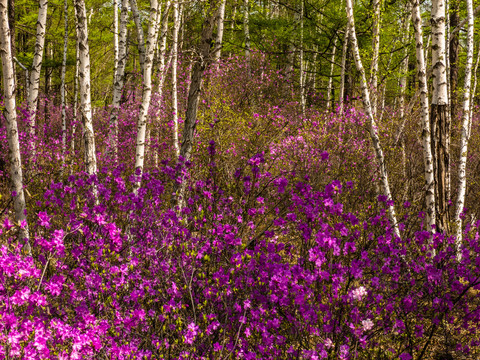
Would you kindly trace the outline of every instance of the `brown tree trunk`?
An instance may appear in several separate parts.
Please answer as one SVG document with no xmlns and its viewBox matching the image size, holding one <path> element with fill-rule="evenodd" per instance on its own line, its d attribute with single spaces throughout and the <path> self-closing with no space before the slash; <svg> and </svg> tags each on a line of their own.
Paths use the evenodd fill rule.
<svg viewBox="0 0 480 360">
<path fill-rule="evenodd" d="M 459 71 L 458 66 L 459 44 L 459 33 L 455 32 L 450 34 L 449 52 L 450 74 L 450 104 L 451 118 L 454 120 L 457 114 L 458 109 L 457 102 L 457 91 Z M 450 24 L 450 29 L 455 29 L 458 25 L 460 21 L 459 8 L 459 0 L 450 0 L 450 14 L 449 18 Z"/>
<path fill-rule="evenodd" d="M 202 89 L 203 77 L 204 72 L 208 65 L 212 62 L 211 49 L 211 45 L 213 38 L 213 31 L 215 24 L 217 8 L 218 6 L 215 0 L 208 0 L 206 6 L 206 12 L 201 35 L 198 54 L 194 61 L 191 78 L 191 82 L 188 94 L 187 106 L 179 158 L 185 162 L 190 161 L 197 120 L 197 116 L 198 106 Z M 176 189 L 178 193 L 175 201 L 181 209 L 183 206 L 183 200 L 185 189 L 185 183 L 183 180 L 180 189 Z"/>
<path fill-rule="evenodd" d="M 448 209 L 447 204 L 448 200 L 447 195 L 447 172 L 449 164 L 449 154 L 447 146 L 447 137 L 449 125 L 448 122 L 448 108 L 447 104 L 432 104 L 431 106 L 430 125 L 432 137 L 431 147 L 433 160 L 433 166 L 435 182 L 436 208 L 436 213 L 437 227 L 438 231 L 443 231 L 447 230 L 448 220 Z"/>
</svg>

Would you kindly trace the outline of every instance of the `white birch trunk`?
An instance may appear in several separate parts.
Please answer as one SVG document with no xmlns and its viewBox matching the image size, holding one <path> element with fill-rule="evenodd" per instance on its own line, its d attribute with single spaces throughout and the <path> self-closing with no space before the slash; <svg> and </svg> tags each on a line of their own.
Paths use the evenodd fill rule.
<svg viewBox="0 0 480 360">
<path fill-rule="evenodd" d="M 136 155 L 135 162 L 135 170 L 141 174 L 143 172 L 145 152 L 145 142 L 147 123 L 147 117 L 151 99 L 152 89 L 152 77 L 153 59 L 155 51 L 155 45 L 157 40 L 158 30 L 158 24 L 161 16 L 159 14 L 159 5 L 157 0 L 150 0 L 149 19 L 149 24 L 147 37 L 145 46 L 146 50 L 143 77 L 142 102 L 137 121 Z M 136 192 L 140 186 L 140 179 L 135 183 L 134 191 Z"/>
<path fill-rule="evenodd" d="M 425 54 L 423 43 L 423 39 L 422 20 L 419 5 L 419 0 L 414 0 L 412 10 L 412 19 L 415 31 L 417 68 L 417 75 L 419 84 L 421 111 L 421 121 L 423 153 L 425 172 L 425 198 L 428 230 L 432 230 L 436 223 L 435 189 L 434 182 L 433 157 L 431 147 L 431 132 L 429 118 L 428 89 Z"/>
<path fill-rule="evenodd" d="M 470 103 L 471 73 L 473 63 L 474 31 L 474 21 L 472 0 L 466 0 L 468 24 L 467 41 L 467 60 L 465 70 L 464 98 L 463 107 L 459 163 L 458 170 L 458 175 L 459 179 L 455 218 L 457 258 L 461 259 L 461 255 L 460 250 L 462 242 L 462 220 L 460 217 L 463 211 L 465 202 L 466 184 L 466 166 L 468 150 L 469 132 L 470 124 L 471 120 L 470 115 Z"/>
<path fill-rule="evenodd" d="M 75 144 L 76 124 L 78 118 L 77 114 L 78 110 L 78 96 L 79 80 L 78 82 L 79 74 L 79 45 L 77 40 L 76 43 L 76 64 L 75 68 L 74 91 L 74 95 L 73 114 L 72 129 L 71 148 L 72 156 L 75 151 Z M 75 28 L 77 28 L 77 24 L 78 22 L 76 13 L 76 9 L 74 6 L 75 16 Z M 73 156 L 72 159 L 73 161 Z"/>
<path fill-rule="evenodd" d="M 163 91 L 163 86 L 165 78 L 166 71 L 170 63 L 173 56 L 173 48 L 167 66 L 165 64 L 165 60 L 167 40 L 168 28 L 168 20 L 171 1 L 168 0 L 165 7 L 165 13 L 164 11 L 162 22 L 160 34 L 159 60 L 159 72 L 160 78 L 158 86 L 157 91 L 160 101 L 162 97 Z"/>
<path fill-rule="evenodd" d="M 305 74 L 304 53 L 304 43 L 303 39 L 304 35 L 304 5 L 303 0 L 301 0 L 300 3 L 300 60 L 300 86 L 301 104 L 302 116 L 305 117 L 305 110 L 306 104 L 305 93 L 304 72 Z"/>
<path fill-rule="evenodd" d="M 31 255 L 31 250 L 29 242 L 29 231 L 26 216 L 26 204 L 23 187 L 23 180 L 21 159 L 19 139 L 17 123 L 15 93 L 16 95 L 15 81 L 15 77 L 11 47 L 10 34 L 8 19 L 7 0 L 0 0 L 0 50 L 2 66 L 3 80 L 3 97 L 5 110 L 4 114 L 6 121 L 6 128 L 9 150 L 10 165 L 11 187 L 14 199 L 15 223 L 24 223 L 20 230 L 20 237 L 25 243 L 27 253 Z"/>
<path fill-rule="evenodd" d="M 79 53 L 79 87 L 80 105 L 84 135 L 85 159 L 86 172 L 91 175 L 96 173 L 97 169 L 95 144 L 95 140 L 92 119 L 90 74 L 90 60 L 88 38 L 88 31 L 85 4 L 84 0 L 75 0 L 74 3 L 76 9 L 77 23 L 77 37 Z"/>
<path fill-rule="evenodd" d="M 243 23 L 244 27 L 245 47 L 245 55 L 247 63 L 247 65 L 250 70 L 250 45 L 251 47 L 250 41 L 249 20 L 249 0 L 244 0 L 244 19 Z"/>
<path fill-rule="evenodd" d="M 146 50 L 145 48 L 145 44 L 143 28 L 141 22 L 139 15 L 138 8 L 136 0 L 130 0 L 131 9 L 133 18 L 136 26 L 137 34 L 137 38 L 139 55 L 140 67 L 142 75 L 144 71 L 145 55 Z"/>
<path fill-rule="evenodd" d="M 345 82 L 346 62 L 348 47 L 348 43 L 350 35 L 349 34 L 350 30 L 348 24 L 346 25 L 343 46 L 342 52 L 341 75 L 341 80 L 339 92 L 339 111 L 340 115 L 343 114 L 344 106 L 344 102 Z"/>
<path fill-rule="evenodd" d="M 180 26 L 180 21 L 178 5 L 178 0 L 174 0 L 173 9 L 173 22 L 172 57 L 172 63 L 173 61 L 172 70 L 172 95 L 173 129 L 173 143 L 176 157 L 178 157 L 180 151 L 178 133 L 178 105 L 177 82 L 178 53 L 178 34 Z"/>
<path fill-rule="evenodd" d="M 475 64 L 473 72 L 474 75 L 473 86 L 471 93 L 470 108 L 470 112 L 469 135 L 468 135 L 470 138 L 472 122 L 473 110 L 474 97 L 475 97 L 477 85 L 477 72 L 480 61 L 480 46 L 478 46 L 477 51 L 477 55 Z M 475 10 L 473 14 L 476 14 Z"/>
<path fill-rule="evenodd" d="M 122 92 L 124 84 L 124 75 L 127 57 L 127 31 L 128 9 L 128 0 L 122 0 L 121 5 L 120 23 L 118 31 L 119 31 L 117 40 L 118 42 L 118 47 L 117 58 L 115 66 L 113 90 L 113 97 L 112 108 L 110 116 L 110 129 L 108 145 L 109 150 L 113 155 L 114 160 L 116 163 L 118 156 L 118 117 Z"/>
<path fill-rule="evenodd" d="M 373 0 L 374 14 L 373 25 L 372 48 L 373 52 L 372 57 L 370 79 L 370 86 L 372 93 L 372 112 L 374 117 L 377 113 L 378 93 L 378 68 L 379 56 L 380 34 L 381 12 L 381 0 Z"/>
<path fill-rule="evenodd" d="M 218 63 L 220 59 L 223 41 L 224 28 L 225 10 L 226 4 L 226 0 L 222 0 L 220 4 L 218 12 L 217 29 L 217 33 L 215 41 L 215 46 L 214 61 L 217 65 L 217 70 L 219 65 Z"/>
<path fill-rule="evenodd" d="M 437 214 L 436 224 L 440 231 L 447 230 L 448 224 L 448 211 L 447 204 L 448 182 L 447 175 L 449 166 L 448 131 L 449 127 L 448 120 L 448 112 L 449 96 L 447 83 L 445 37 L 445 0 L 434 0 L 432 3 L 431 18 L 432 32 L 432 45 L 433 89 L 430 119 L 430 125 L 432 136 L 432 153 L 434 164 L 435 189 Z"/>
<path fill-rule="evenodd" d="M 64 40 L 63 55 L 61 73 L 61 105 L 62 127 L 62 165 L 65 165 L 65 156 L 67 145 L 67 135 L 66 114 L 65 91 L 66 61 L 67 63 L 68 38 L 68 4 L 67 0 L 64 0 Z"/>
<path fill-rule="evenodd" d="M 118 12 L 118 0 L 113 0 L 113 15 L 114 37 L 114 77 L 117 72 L 117 68 L 119 59 L 119 33 Z"/>
<path fill-rule="evenodd" d="M 34 153 L 35 151 L 35 129 L 37 108 L 40 80 L 40 76 L 44 49 L 48 0 L 39 0 L 39 10 L 36 29 L 36 40 L 33 61 L 30 76 L 29 96 L 27 100 L 30 118 L 30 134 Z"/>
<path fill-rule="evenodd" d="M 384 194 L 388 200 L 393 200 L 392 198 L 384 156 L 377 130 L 377 126 L 373 115 L 372 110 L 369 91 L 365 73 L 359 51 L 356 35 L 354 17 L 353 13 L 352 0 L 346 0 L 346 11 L 350 29 L 350 33 L 356 66 L 361 78 L 362 96 L 363 103 L 368 120 L 368 129 L 370 133 L 372 144 L 374 148 L 377 162 L 380 172 L 380 178 Z M 388 205 L 388 211 L 391 223 L 395 236 L 400 237 L 400 235 L 394 205 Z"/>
<path fill-rule="evenodd" d="M 327 90 L 327 109 L 333 109 L 334 103 L 332 96 L 333 78 L 335 61 L 336 49 L 337 42 L 338 38 L 336 37 L 335 37 L 333 45 L 333 49 L 331 58 L 330 73 Z"/>
</svg>

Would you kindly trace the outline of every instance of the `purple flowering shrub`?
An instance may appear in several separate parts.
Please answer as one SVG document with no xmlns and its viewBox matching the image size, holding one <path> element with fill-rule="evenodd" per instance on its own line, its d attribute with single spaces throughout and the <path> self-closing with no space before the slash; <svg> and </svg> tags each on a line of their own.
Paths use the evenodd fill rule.
<svg viewBox="0 0 480 360">
<path fill-rule="evenodd" d="M 409 238 L 395 239 L 381 202 L 378 211 L 372 209 L 364 222 L 343 206 L 354 189 L 350 182 L 346 187 L 336 180 L 321 189 L 315 189 L 307 177 L 298 182 L 293 175 L 273 175 L 267 171 L 268 162 L 262 154 L 251 157 L 247 166 L 233 173 L 234 191 L 218 186 L 215 145 L 213 141 L 209 146 L 210 164 L 204 178 L 189 179 L 185 207 L 180 211 L 171 208 L 170 196 L 178 169 L 165 162 L 160 171 L 143 174 L 141 187 L 136 196 L 131 193 L 133 176 L 125 176 L 124 168 L 102 169 L 97 176 L 71 175 L 63 182 L 52 183 L 37 204 L 37 222 L 33 227 L 32 258 L 22 253 L 15 237 L 16 226 L 6 218 L 2 225 L 0 261 L 0 355 L 12 359 L 128 359 L 132 358 L 169 359 L 279 358 L 330 359 L 379 358 L 428 359 L 437 348 L 449 345 L 457 351 L 476 354 L 478 343 L 480 269 L 477 254 L 480 250 L 477 228 L 467 228 L 462 261 L 456 262 L 453 239 L 417 229 Z M 402 234 L 407 234 L 410 218 L 406 214 L 401 224 Z"/>
</svg>

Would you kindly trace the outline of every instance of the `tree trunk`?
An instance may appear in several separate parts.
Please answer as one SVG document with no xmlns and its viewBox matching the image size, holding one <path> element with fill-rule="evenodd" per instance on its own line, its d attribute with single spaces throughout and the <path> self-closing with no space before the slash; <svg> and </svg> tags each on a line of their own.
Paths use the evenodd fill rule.
<svg viewBox="0 0 480 360">
<path fill-rule="evenodd" d="M 65 165 L 65 155 L 67 147 L 67 138 L 66 115 L 65 90 L 65 86 L 66 64 L 67 60 L 68 40 L 68 4 L 67 0 L 64 0 L 64 41 L 63 54 L 61 74 L 61 103 L 62 125 L 62 165 Z"/>
<path fill-rule="evenodd" d="M 29 234 L 28 225 L 26 221 L 26 204 L 23 187 L 23 179 L 19 139 L 17 123 L 15 94 L 16 96 L 15 78 L 10 40 L 11 36 L 8 21 L 8 0 L 0 0 L 0 51 L 2 64 L 3 84 L 4 116 L 6 120 L 6 127 L 9 150 L 11 185 L 12 195 L 14 198 L 15 222 L 22 223 L 20 230 L 20 236 L 25 243 L 26 249 L 29 254 L 31 253 L 29 241 Z"/>
<path fill-rule="evenodd" d="M 91 175 L 96 173 L 97 169 L 95 144 L 95 140 L 92 119 L 91 96 L 90 73 L 90 62 L 87 21 L 85 5 L 84 0 L 75 0 L 74 3 L 76 9 L 77 25 L 76 29 L 79 53 L 79 87 L 80 105 L 84 134 L 85 160 L 86 172 Z"/>
<path fill-rule="evenodd" d="M 197 120 L 198 105 L 202 89 L 203 77 L 204 71 L 211 62 L 210 46 L 213 36 L 213 29 L 215 24 L 216 2 L 213 0 L 208 0 L 206 5 L 206 12 L 204 22 L 202 28 L 201 38 L 197 55 L 194 61 L 191 78 L 190 86 L 188 94 L 186 113 L 179 158 L 178 161 L 183 163 L 190 161 Z M 175 199 L 179 208 L 182 208 L 183 200 L 185 189 L 185 182 L 183 181 L 179 189 L 176 189 L 177 195 Z"/>
<path fill-rule="evenodd" d="M 422 130 L 422 139 L 425 179 L 425 197 L 427 224 L 428 230 L 433 230 L 436 224 L 435 185 L 433 161 L 431 142 L 431 132 L 429 118 L 428 89 L 425 54 L 423 40 L 422 20 L 419 5 L 419 0 L 414 0 L 412 10 L 412 17 L 415 33 L 416 46 L 417 74 L 420 94 L 421 114 L 420 126 Z"/>
<path fill-rule="evenodd" d="M 120 21 L 118 37 L 118 49 L 117 58 L 114 75 L 113 94 L 112 110 L 110 116 L 110 129 L 108 145 L 110 154 L 112 152 L 115 163 L 117 161 L 118 153 L 118 116 L 120 107 L 120 103 L 124 84 L 124 75 L 127 58 L 127 31 L 128 9 L 128 0 L 122 0 L 121 7 Z"/>
<path fill-rule="evenodd" d="M 27 101 L 30 119 L 30 134 L 34 153 L 35 151 L 35 126 L 40 79 L 45 40 L 46 24 L 48 1 L 46 0 L 39 0 L 39 10 L 36 31 L 36 40 L 33 61 L 30 74 L 29 95 Z"/>
<path fill-rule="evenodd" d="M 251 66 L 250 61 L 250 45 L 251 47 L 250 41 L 249 20 L 249 0 L 244 0 L 244 21 L 243 23 L 244 27 L 245 47 L 245 55 L 247 63 L 247 65 L 250 71 Z"/>
<path fill-rule="evenodd" d="M 145 44 L 143 28 L 141 22 L 138 11 L 138 8 L 136 0 L 130 0 L 131 9 L 133 18 L 136 26 L 137 34 L 138 49 L 139 53 L 140 68 L 142 75 L 144 71 L 145 55 Z"/>
<path fill-rule="evenodd" d="M 373 0 L 374 15 L 373 22 L 372 48 L 373 50 L 371 66 L 370 81 L 370 86 L 372 97 L 372 108 L 373 116 L 376 116 L 377 112 L 378 94 L 378 70 L 379 56 L 380 34 L 381 12 L 381 0 Z"/>
<path fill-rule="evenodd" d="M 144 63 L 142 97 L 142 103 L 140 107 L 137 123 L 136 153 L 135 164 L 135 170 L 139 176 L 143 172 L 145 151 L 145 139 L 147 123 L 147 117 L 151 99 L 152 87 L 152 77 L 153 59 L 158 33 L 158 25 L 161 17 L 160 12 L 159 5 L 157 0 L 150 0 L 149 23 L 145 49 L 146 49 Z M 135 186 L 134 191 L 136 192 L 140 186 L 140 177 Z"/>
<path fill-rule="evenodd" d="M 328 83 L 327 94 L 327 109 L 333 109 L 334 105 L 334 101 L 332 95 L 333 78 L 334 74 L 335 57 L 336 53 L 336 47 L 338 38 L 335 36 L 333 47 L 332 54 L 330 62 L 331 62 L 330 67 L 330 74 Z"/>
<path fill-rule="evenodd" d="M 76 123 L 78 119 L 77 113 L 78 109 L 78 100 L 79 94 L 78 96 L 79 80 L 78 82 L 79 76 L 79 68 L 80 64 L 79 55 L 80 54 L 79 47 L 79 43 L 80 42 L 76 41 L 76 62 L 75 69 L 74 90 L 74 94 L 73 115 L 73 119 L 71 123 L 72 125 L 72 132 L 71 145 L 72 159 L 73 161 L 73 156 L 75 152 L 75 141 L 76 127 Z M 74 5 L 75 21 L 75 28 L 79 27 L 78 26 L 78 22 L 76 8 Z"/>
<path fill-rule="evenodd" d="M 462 222 L 461 215 L 464 208 L 466 188 L 466 166 L 468 150 L 469 132 L 471 119 L 470 114 L 471 102 L 470 104 L 471 73 L 473 63 L 474 33 L 474 21 L 472 0 L 466 0 L 468 24 L 467 43 L 467 60 L 465 70 L 464 99 L 463 103 L 460 154 L 458 170 L 458 175 L 459 179 L 455 218 L 456 234 L 456 239 L 457 257 L 461 259 L 462 229 Z"/>
<path fill-rule="evenodd" d="M 163 15 L 160 34 L 160 46 L 158 51 L 159 61 L 159 79 L 157 91 L 159 104 L 155 122 L 160 122 L 160 103 L 162 100 L 163 91 L 163 87 L 167 71 L 171 62 L 173 55 L 173 51 L 171 51 L 169 59 L 167 65 L 165 65 L 165 60 L 167 40 L 168 26 L 168 21 L 170 9 L 171 1 L 167 0 L 167 1 Z M 155 151 L 154 157 L 155 167 L 159 166 L 158 165 L 158 151 Z"/>
<path fill-rule="evenodd" d="M 174 0 L 173 9 L 173 20 L 172 53 L 172 63 L 173 61 L 172 70 L 172 97 L 173 127 L 173 143 L 176 157 L 178 158 L 180 151 L 178 133 L 178 120 L 179 116 L 178 109 L 178 101 L 177 78 L 178 56 L 178 35 L 180 24 L 179 9 L 178 0 Z"/>
<path fill-rule="evenodd" d="M 222 0 L 220 4 L 218 12 L 217 29 L 217 33 L 215 41 L 215 49 L 214 60 L 213 60 L 217 65 L 217 70 L 218 68 L 218 63 L 220 59 L 221 55 L 222 45 L 223 40 L 224 28 L 225 10 L 226 0 Z"/>
<path fill-rule="evenodd" d="M 436 211 L 437 229 L 440 231 L 446 231 L 448 226 L 447 189 L 447 174 L 449 166 L 449 152 L 447 139 L 449 126 L 448 121 L 448 99 L 447 82 L 445 58 L 445 0 L 434 0 L 432 3 L 431 20 L 432 28 L 432 46 L 433 88 L 432 101 L 430 119 L 430 126 L 432 134 L 432 151 L 434 166 L 434 170 L 436 203 Z"/>
<path fill-rule="evenodd" d="M 344 105 L 345 91 L 345 84 L 346 68 L 347 54 L 348 50 L 349 32 L 349 27 L 347 23 L 345 30 L 345 33 L 343 43 L 342 55 L 341 74 L 341 80 L 339 94 L 339 114 L 343 114 Z"/>
<path fill-rule="evenodd" d="M 374 148 L 377 162 L 380 172 L 380 178 L 383 192 L 388 201 L 393 200 L 390 189 L 387 170 L 384 157 L 383 152 L 378 135 L 377 128 L 372 110 L 369 91 L 365 73 L 359 51 L 356 35 L 353 11 L 352 0 L 346 0 L 346 9 L 350 32 L 356 67 L 361 76 L 362 98 L 364 107 L 368 120 L 368 129 L 370 133 L 372 144 Z M 400 237 L 400 235 L 394 205 L 389 203 L 388 210 L 391 223 L 395 236 Z"/>
<path fill-rule="evenodd" d="M 304 72 L 305 74 L 304 53 L 304 40 L 303 42 L 304 34 L 304 4 L 303 0 L 300 0 L 300 44 L 300 75 L 299 79 L 300 89 L 300 100 L 301 104 L 302 116 L 305 117 L 305 108 L 306 106 L 305 93 Z"/>
<path fill-rule="evenodd" d="M 458 113 L 457 98 L 457 92 L 459 71 L 458 64 L 459 45 L 459 41 L 458 32 L 449 34 L 449 54 L 448 54 L 450 78 L 450 107 L 451 119 L 455 119 Z M 460 21 L 459 6 L 459 0 L 450 0 L 449 19 L 449 27 L 455 29 L 458 25 Z"/>
<path fill-rule="evenodd" d="M 117 68 L 119 59 L 119 34 L 118 13 L 118 0 L 113 0 L 113 15 L 114 37 L 114 77 L 117 72 Z"/>
</svg>

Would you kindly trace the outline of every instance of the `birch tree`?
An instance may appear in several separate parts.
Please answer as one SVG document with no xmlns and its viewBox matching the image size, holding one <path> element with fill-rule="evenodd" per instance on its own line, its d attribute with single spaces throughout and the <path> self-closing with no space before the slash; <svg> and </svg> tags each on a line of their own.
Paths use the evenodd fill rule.
<svg viewBox="0 0 480 360">
<path fill-rule="evenodd" d="M 388 200 L 393 200 L 391 194 L 387 171 L 385 160 L 378 135 L 377 128 L 370 101 L 370 96 L 364 68 L 361 59 L 356 36 L 354 17 L 353 13 L 352 0 L 346 0 L 346 11 L 350 30 L 350 34 L 356 67 L 360 74 L 362 93 L 362 99 L 366 115 L 368 119 L 368 128 L 370 135 L 380 173 L 380 179 L 383 192 L 387 199 Z M 396 217 L 395 209 L 393 204 L 388 204 L 388 212 L 395 236 L 400 237 L 400 234 Z"/>
<path fill-rule="evenodd" d="M 304 52 L 304 0 L 300 0 L 300 57 L 300 76 L 299 80 L 300 88 L 300 98 L 302 114 L 305 118 L 305 109 L 306 105 L 305 92 L 304 75 L 305 75 Z"/>
<path fill-rule="evenodd" d="M 68 1 L 64 0 L 64 40 L 62 64 L 61 73 L 61 89 L 60 87 L 61 95 L 61 105 L 62 127 L 62 152 L 63 150 L 62 158 L 62 165 L 66 164 L 65 163 L 65 156 L 67 145 L 67 137 L 66 114 L 65 91 L 66 61 L 67 63 L 68 38 Z"/>
<path fill-rule="evenodd" d="M 179 7 L 178 0 L 174 0 L 173 7 L 173 23 L 172 46 L 172 60 L 173 64 L 172 69 L 172 101 L 173 129 L 173 142 L 176 158 L 180 152 L 178 134 L 178 120 L 179 116 L 178 109 L 178 101 L 177 78 L 178 56 L 178 36 L 180 25 Z"/>
<path fill-rule="evenodd" d="M 27 102 L 30 119 L 30 133 L 32 140 L 32 146 L 34 147 L 35 142 L 34 142 L 36 118 L 40 80 L 45 40 L 48 0 L 39 0 L 39 9 L 36 30 L 36 38 L 33 61 L 30 74 L 29 95 Z"/>
<path fill-rule="evenodd" d="M 109 150 L 113 155 L 115 161 L 117 160 L 118 140 L 118 117 L 122 92 L 124 84 L 124 76 L 127 57 L 127 31 L 128 9 L 128 0 L 121 0 L 121 8 L 118 38 L 118 52 L 114 75 L 113 94 L 113 99 L 112 108 L 110 116 L 110 129 L 108 147 L 109 145 Z"/>
<path fill-rule="evenodd" d="M 378 92 L 378 70 L 379 56 L 380 34 L 381 12 L 381 0 L 373 0 L 374 15 L 373 22 L 373 27 L 372 48 L 373 52 L 372 57 L 370 79 L 370 85 L 372 92 L 372 104 L 371 102 L 373 116 L 375 116 L 377 112 Z"/>
<path fill-rule="evenodd" d="M 145 55 L 146 51 L 145 46 L 144 34 L 143 30 L 136 0 L 130 0 L 130 4 L 133 18 L 134 19 L 137 36 L 139 56 L 140 67 L 142 74 L 144 71 Z"/>
<path fill-rule="evenodd" d="M 244 50 L 245 48 L 245 56 L 250 70 L 250 45 L 251 47 L 250 40 L 249 19 L 249 0 L 244 0 L 244 4 L 243 8 L 244 12 L 244 16 L 243 25 L 244 29 L 245 45 Z"/>
<path fill-rule="evenodd" d="M 435 186 L 433 160 L 431 144 L 431 133 L 429 117 L 428 88 L 425 56 L 423 40 L 422 20 L 419 5 L 419 0 L 414 0 L 412 8 L 412 20 L 415 32 L 417 69 L 417 75 L 420 93 L 420 103 L 421 107 L 420 128 L 423 130 L 421 134 L 423 150 L 425 186 L 425 197 L 427 221 L 427 225 L 430 231 L 436 225 Z"/>
<path fill-rule="evenodd" d="M 87 173 L 91 175 L 96 173 L 97 169 L 94 133 L 92 119 L 90 73 L 90 59 L 88 39 L 88 32 L 86 10 L 84 0 L 75 0 L 74 3 L 76 10 L 76 18 L 77 16 L 76 28 L 78 47 L 79 52 L 78 56 L 79 60 L 78 74 L 79 82 L 80 109 L 84 133 L 85 164 Z"/>
<path fill-rule="evenodd" d="M 333 80 L 334 72 L 336 50 L 336 48 L 338 37 L 337 39 L 336 35 L 333 44 L 333 48 L 331 57 L 330 62 L 331 62 L 330 67 L 330 74 L 328 82 L 327 93 L 327 108 L 329 109 L 333 109 L 334 103 L 334 101 L 332 95 Z"/>
<path fill-rule="evenodd" d="M 225 10 L 226 4 L 226 0 L 222 0 L 219 7 L 218 13 L 217 28 L 217 32 L 215 41 L 215 45 L 214 62 L 217 63 L 217 69 L 218 67 L 218 61 L 220 60 L 223 41 L 224 28 Z"/>
<path fill-rule="evenodd" d="M 456 237 L 457 256 L 461 258 L 460 248 L 462 241 L 462 222 L 461 215 L 464 208 L 466 188 L 466 166 L 468 150 L 468 144 L 470 133 L 471 114 L 470 109 L 471 105 L 470 103 L 471 95 L 470 97 L 471 79 L 473 62 L 474 20 L 472 0 L 466 0 L 468 24 L 467 39 L 467 60 L 465 70 L 464 97 L 463 104 L 462 121 L 459 164 L 458 167 L 458 175 L 459 181 L 455 215 Z"/>
<path fill-rule="evenodd" d="M 339 110 L 340 114 L 342 114 L 344 109 L 344 100 L 345 84 L 346 66 L 348 47 L 349 36 L 350 38 L 349 32 L 350 32 L 348 24 L 347 24 L 345 28 L 345 32 L 342 51 L 341 74 L 341 80 L 339 94 Z"/>
<path fill-rule="evenodd" d="M 158 33 L 158 24 L 161 16 L 161 12 L 159 8 L 159 4 L 157 0 L 150 0 L 149 19 L 149 23 L 147 37 L 145 45 L 145 53 L 143 77 L 142 100 L 137 121 L 136 155 L 135 158 L 135 170 L 141 174 L 143 172 L 145 151 L 145 145 L 147 121 L 147 116 L 150 104 L 152 91 L 152 76 L 153 60 Z M 140 185 L 140 181 L 137 181 L 135 185 L 135 192 L 137 191 Z"/>
<path fill-rule="evenodd" d="M 449 150 L 447 144 L 448 131 L 449 127 L 448 120 L 448 94 L 446 68 L 445 33 L 445 0 L 433 0 L 431 14 L 432 36 L 432 65 L 433 89 L 430 119 L 430 127 L 432 135 L 432 154 L 434 162 L 434 169 L 437 222 L 437 228 L 442 231 L 446 229 L 448 220 L 447 205 L 447 173 L 449 165 Z"/>
<path fill-rule="evenodd" d="M 117 71 L 117 67 L 119 59 L 119 33 L 118 12 L 118 0 L 113 0 L 113 23 L 114 29 L 113 33 L 114 37 L 114 78 Z"/>
<path fill-rule="evenodd" d="M 28 253 L 31 252 L 29 241 L 29 231 L 26 216 L 26 204 L 23 186 L 23 178 L 18 129 L 17 124 L 15 94 L 16 96 L 15 78 L 10 40 L 11 36 L 8 21 L 8 0 L 0 0 L 0 49 L 2 65 L 3 85 L 4 115 L 6 122 L 6 128 L 9 151 L 10 168 L 11 186 L 13 197 L 16 224 L 21 223 L 20 232 L 20 236 L 26 247 Z"/>
</svg>

